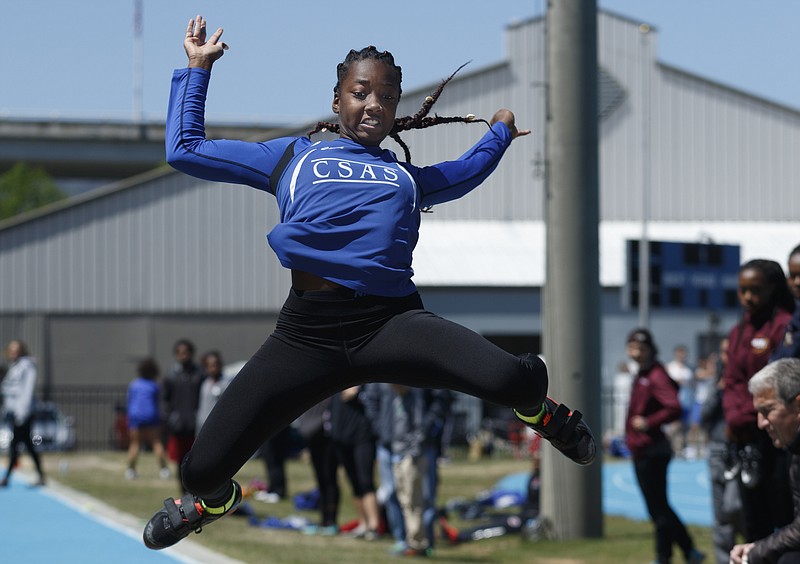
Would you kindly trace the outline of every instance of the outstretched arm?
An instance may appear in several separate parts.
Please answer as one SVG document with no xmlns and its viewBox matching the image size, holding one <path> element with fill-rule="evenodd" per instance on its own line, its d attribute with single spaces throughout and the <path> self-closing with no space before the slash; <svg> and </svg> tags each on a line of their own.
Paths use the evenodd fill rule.
<svg viewBox="0 0 800 564">
<path fill-rule="evenodd" d="M 210 71 L 214 62 L 223 56 L 224 52 L 228 47 L 225 43 L 220 41 L 223 29 L 219 28 L 207 39 L 206 21 L 201 15 L 197 15 L 195 19 L 189 20 L 186 31 L 184 41 L 184 48 L 189 59 L 188 68 L 202 68 Z"/>
<path fill-rule="evenodd" d="M 205 102 L 212 64 L 223 55 L 227 46 L 219 40 L 223 31 L 220 27 L 211 37 L 206 38 L 206 22 L 201 15 L 188 22 L 184 38 L 184 47 L 189 60 L 188 68 L 178 69 L 173 74 L 166 128 L 166 150 L 167 162 L 176 169 L 187 174 L 207 180 L 242 184 L 274 192 L 270 177 L 281 156 L 294 139 L 286 137 L 258 143 L 230 140 L 207 140 L 205 130 Z"/>
<path fill-rule="evenodd" d="M 512 135 L 512 140 L 518 137 L 528 135 L 532 132 L 529 130 L 518 130 L 515 124 L 515 116 L 509 109 L 499 109 L 494 115 L 490 123 L 492 125 L 500 121 L 506 124 Z"/>
<path fill-rule="evenodd" d="M 461 197 L 482 183 L 495 169 L 506 149 L 515 138 L 530 134 L 530 130 L 519 130 L 515 124 L 515 116 L 510 110 L 502 109 L 495 113 L 490 123 L 491 130 L 468 151 L 457 160 L 443 162 L 416 170 L 415 176 L 422 196 L 420 206 L 424 207 L 454 200 Z"/>
</svg>

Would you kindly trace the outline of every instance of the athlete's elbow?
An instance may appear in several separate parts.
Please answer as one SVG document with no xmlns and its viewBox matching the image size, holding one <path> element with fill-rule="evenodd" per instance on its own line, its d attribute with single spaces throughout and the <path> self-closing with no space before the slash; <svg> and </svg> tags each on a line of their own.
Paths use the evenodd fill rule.
<svg viewBox="0 0 800 564">
<path fill-rule="evenodd" d="M 166 154 L 166 162 L 173 168 L 183 172 L 185 168 L 189 167 L 192 160 L 192 156 L 190 152 L 186 150 L 184 146 L 178 145 L 173 147 L 167 147 Z"/>
</svg>

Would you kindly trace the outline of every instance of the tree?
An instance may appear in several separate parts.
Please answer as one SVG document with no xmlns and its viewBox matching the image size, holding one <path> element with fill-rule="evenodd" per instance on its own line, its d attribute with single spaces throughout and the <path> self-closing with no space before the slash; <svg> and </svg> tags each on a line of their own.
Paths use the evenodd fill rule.
<svg viewBox="0 0 800 564">
<path fill-rule="evenodd" d="M 61 190 L 43 169 L 30 166 L 24 163 L 17 163 L 8 171 L 0 176 L 0 220 L 35 209 L 44 205 L 58 201 L 67 197 L 66 193 Z"/>
</svg>

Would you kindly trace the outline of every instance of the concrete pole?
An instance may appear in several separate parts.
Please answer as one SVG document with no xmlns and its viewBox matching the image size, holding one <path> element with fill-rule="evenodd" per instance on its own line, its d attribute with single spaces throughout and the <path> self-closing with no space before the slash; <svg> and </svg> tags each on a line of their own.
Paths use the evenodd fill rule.
<svg viewBox="0 0 800 564">
<path fill-rule="evenodd" d="M 134 0 L 133 28 L 134 42 L 133 85 L 132 114 L 133 123 L 139 124 L 143 124 L 143 42 L 142 38 L 143 24 L 143 0 Z"/>
<path fill-rule="evenodd" d="M 601 436 L 599 233 L 597 9 L 595 0 L 549 0 L 547 13 L 548 117 L 547 122 L 548 156 L 546 202 L 547 243 L 546 280 L 543 308 L 545 316 L 544 351 L 550 375 L 550 396 L 580 411 L 600 442 Z M 601 456 L 589 467 L 578 466 L 545 444 L 543 448 L 543 476 L 542 503 L 543 515 L 552 521 L 557 535 L 563 539 L 604 536 L 601 496 Z"/>
<path fill-rule="evenodd" d="M 650 295 L 651 291 L 650 268 L 650 239 L 648 230 L 650 215 L 651 185 L 651 157 L 650 110 L 651 106 L 650 79 L 650 71 L 652 63 L 650 56 L 649 26 L 643 23 L 640 27 L 641 38 L 642 76 L 642 198 L 641 220 L 642 234 L 639 243 L 639 275 L 638 279 L 639 297 L 638 307 L 640 327 L 649 328 L 650 324 Z"/>
</svg>

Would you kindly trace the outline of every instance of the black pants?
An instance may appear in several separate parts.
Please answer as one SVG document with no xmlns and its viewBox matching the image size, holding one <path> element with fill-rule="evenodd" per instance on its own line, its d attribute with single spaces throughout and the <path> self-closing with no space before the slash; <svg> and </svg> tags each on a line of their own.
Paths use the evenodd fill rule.
<svg viewBox="0 0 800 564">
<path fill-rule="evenodd" d="M 689 555 L 694 545 L 684 525 L 668 503 L 667 492 L 667 468 L 670 460 L 670 456 L 649 456 L 644 458 L 634 460 L 634 466 L 637 480 L 656 531 L 656 547 L 657 561 L 661 564 L 668 564 L 671 560 L 673 543 L 677 544 L 685 556 Z"/>
<path fill-rule="evenodd" d="M 338 460 L 335 450 L 335 444 L 328 434 L 321 428 L 308 439 L 307 443 L 315 476 L 320 493 L 320 506 L 321 526 L 337 525 L 337 521 L 340 493 L 337 474 L 338 466 Z"/>
<path fill-rule="evenodd" d="M 230 480 L 265 440 L 317 403 L 348 387 L 374 381 L 392 382 L 417 387 L 454 389 L 501 405 L 525 409 L 541 406 L 547 390 L 547 371 L 541 360 L 531 355 L 524 360 L 504 351 L 474 332 L 424 310 L 418 293 L 403 298 L 357 297 L 351 292 L 319 291 L 302 293 L 292 290 L 278 318 L 276 329 L 228 387 L 212 411 L 182 465 L 182 478 L 187 489 L 212 503 L 229 498 Z"/>
<path fill-rule="evenodd" d="M 286 475 L 286 460 L 292 447 L 292 435 L 290 427 L 285 427 L 263 444 L 261 448 L 261 455 L 264 461 L 265 465 L 268 484 L 268 492 L 276 494 L 281 498 L 285 498 L 288 494 L 287 480 Z"/>
<path fill-rule="evenodd" d="M 352 488 L 353 496 L 360 498 L 367 494 L 375 492 L 374 472 L 376 457 L 376 446 L 374 442 L 365 442 L 352 445 L 334 441 L 338 461 L 343 468 Z"/>
<path fill-rule="evenodd" d="M 19 445 L 24 444 L 33 460 L 40 479 L 44 478 L 39 455 L 32 441 L 31 432 L 32 414 L 20 425 L 14 424 L 13 429 L 13 436 L 9 448 L 9 463 L 6 476 L 6 480 L 9 478 L 18 460 Z"/>
</svg>

